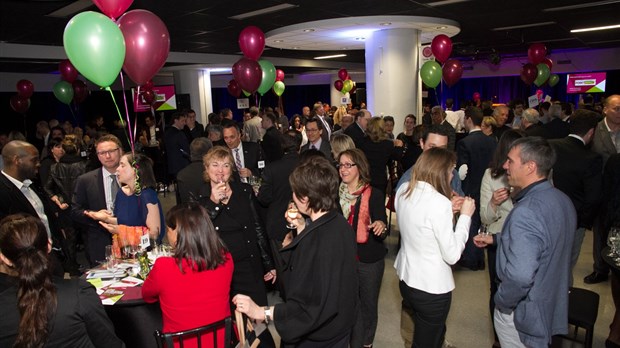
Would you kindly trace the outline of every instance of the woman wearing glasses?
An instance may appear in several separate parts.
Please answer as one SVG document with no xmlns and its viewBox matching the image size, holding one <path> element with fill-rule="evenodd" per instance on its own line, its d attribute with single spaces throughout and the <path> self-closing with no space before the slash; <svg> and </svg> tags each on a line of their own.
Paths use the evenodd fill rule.
<svg viewBox="0 0 620 348">
<path fill-rule="evenodd" d="M 351 340 L 351 347 L 372 347 L 377 325 L 379 293 L 385 266 L 384 258 L 387 251 L 383 243 L 387 231 L 383 192 L 370 186 L 369 164 L 363 152 L 358 149 L 349 149 L 340 153 L 338 160 L 339 175 L 342 181 L 339 187 L 339 201 L 344 217 L 353 228 L 357 243 L 357 267 L 359 279 L 359 293 L 361 314 L 357 316 L 356 324 L 353 329 Z"/>
</svg>

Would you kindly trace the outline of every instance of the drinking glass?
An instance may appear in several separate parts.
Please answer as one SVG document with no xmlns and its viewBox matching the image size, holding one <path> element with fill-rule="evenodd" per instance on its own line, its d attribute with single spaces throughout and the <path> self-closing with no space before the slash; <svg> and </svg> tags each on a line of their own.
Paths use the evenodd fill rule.
<svg viewBox="0 0 620 348">
<path fill-rule="evenodd" d="M 105 247 L 106 267 L 106 269 L 113 274 L 113 277 L 115 280 L 116 276 L 116 272 L 115 274 L 117 261 L 114 255 L 113 248 L 112 244 Z"/>
<path fill-rule="evenodd" d="M 478 235 L 486 236 L 490 234 L 490 232 L 488 230 L 488 225 L 486 224 L 481 224 L 479 228 Z"/>
<path fill-rule="evenodd" d="M 293 200 L 292 199 L 289 203 L 287 211 L 287 216 L 291 219 L 296 219 L 298 216 L 299 212 L 298 208 Z M 293 223 L 289 223 L 285 226 L 289 229 L 297 230 L 297 226 Z"/>
</svg>

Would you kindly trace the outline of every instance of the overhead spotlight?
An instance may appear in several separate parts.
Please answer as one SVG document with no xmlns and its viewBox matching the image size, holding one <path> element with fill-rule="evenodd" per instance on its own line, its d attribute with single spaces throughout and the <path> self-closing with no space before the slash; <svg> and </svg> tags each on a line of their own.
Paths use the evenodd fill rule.
<svg viewBox="0 0 620 348">
<path fill-rule="evenodd" d="M 446 26 L 439 26 L 435 28 L 438 30 L 444 30 L 449 28 Z"/>
<path fill-rule="evenodd" d="M 393 24 L 390 22 L 384 22 L 379 24 L 381 26 L 389 26 Z"/>
<path fill-rule="evenodd" d="M 274 40 L 274 43 L 281 43 L 285 40 Z"/>
<path fill-rule="evenodd" d="M 316 30 L 312 29 L 304 29 L 303 32 L 306 33 L 313 32 Z"/>
</svg>

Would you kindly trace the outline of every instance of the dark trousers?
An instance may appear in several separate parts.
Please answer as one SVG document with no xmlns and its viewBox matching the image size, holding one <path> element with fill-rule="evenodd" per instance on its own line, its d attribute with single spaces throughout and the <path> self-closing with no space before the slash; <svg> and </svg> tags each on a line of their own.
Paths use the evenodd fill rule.
<svg viewBox="0 0 620 348">
<path fill-rule="evenodd" d="M 446 331 L 446 320 L 450 309 L 452 293 L 450 292 L 443 294 L 432 294 L 416 289 L 409 287 L 402 279 L 399 283 L 400 291 L 404 301 L 412 308 L 415 330 L 413 340 L 412 348 L 441 348 L 443 343 Z"/>
<path fill-rule="evenodd" d="M 89 230 L 86 234 L 86 245 L 88 260 L 90 264 L 90 267 L 93 267 L 100 263 L 105 261 L 105 246 L 112 245 L 112 238 L 110 233 L 106 231 L 102 230 Z"/>
<path fill-rule="evenodd" d="M 493 244 L 486 247 L 487 254 L 488 270 L 490 282 L 490 295 L 489 306 L 491 322 L 493 327 L 494 338 L 498 343 L 498 338 L 494 326 L 494 313 L 495 307 L 494 296 L 498 289 L 498 281 L 496 269 L 496 253 L 497 245 Z"/>
<path fill-rule="evenodd" d="M 371 263 L 358 262 L 360 310 L 353 328 L 350 344 L 351 348 L 358 348 L 367 345 L 372 345 L 377 327 L 379 294 L 385 266 L 384 258 L 379 261 Z"/>
<path fill-rule="evenodd" d="M 477 235 L 481 222 L 479 211 L 479 207 L 477 206 L 475 211 L 471 218 L 471 223 L 469 231 L 469 237 L 466 243 L 461 259 L 461 264 L 464 266 L 473 270 L 480 270 L 484 269 L 484 253 L 483 249 L 476 247 L 473 243 L 473 237 Z"/>
<path fill-rule="evenodd" d="M 607 246 L 607 242 L 608 234 L 609 230 L 604 227 L 600 217 L 595 220 L 593 227 L 593 247 L 594 271 L 601 274 L 607 275 L 610 269 L 608 264 L 604 260 L 602 254 L 602 250 Z"/>
</svg>

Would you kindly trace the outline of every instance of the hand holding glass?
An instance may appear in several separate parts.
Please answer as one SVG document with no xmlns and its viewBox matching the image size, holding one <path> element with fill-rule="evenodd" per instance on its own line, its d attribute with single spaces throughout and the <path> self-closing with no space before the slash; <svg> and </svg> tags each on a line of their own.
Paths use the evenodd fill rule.
<svg viewBox="0 0 620 348">
<path fill-rule="evenodd" d="M 292 220 L 296 219 L 298 216 L 299 212 L 297 207 L 294 201 L 290 201 L 287 211 L 287 217 Z M 289 229 L 296 229 L 297 227 L 296 225 L 291 222 L 290 222 L 285 226 Z"/>
</svg>

